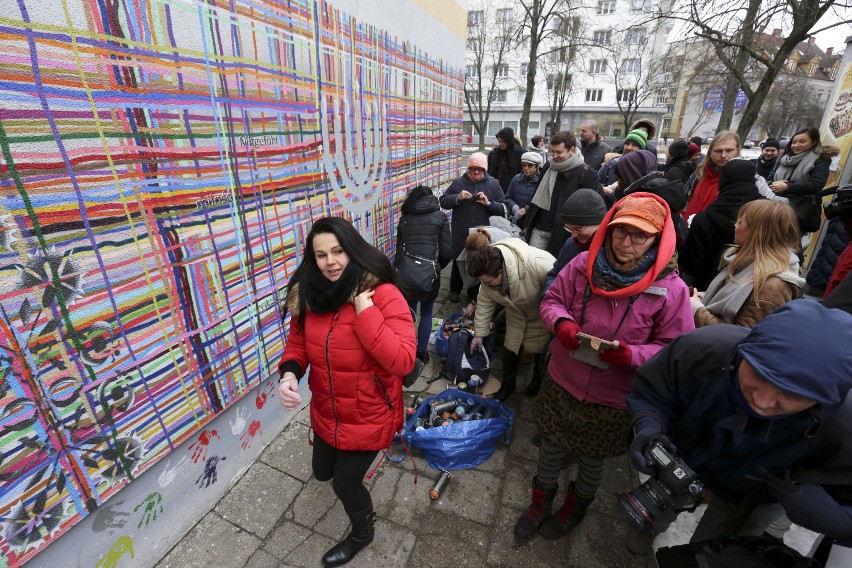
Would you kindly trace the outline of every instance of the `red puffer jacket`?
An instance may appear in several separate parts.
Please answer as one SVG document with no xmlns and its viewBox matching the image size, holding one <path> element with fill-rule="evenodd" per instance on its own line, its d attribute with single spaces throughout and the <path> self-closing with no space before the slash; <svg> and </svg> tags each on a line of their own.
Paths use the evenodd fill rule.
<svg viewBox="0 0 852 568">
<path fill-rule="evenodd" d="M 410 310 L 400 291 L 393 284 L 379 284 L 372 298 L 374 305 L 356 316 L 353 304 L 349 301 L 335 313 L 319 314 L 307 312 L 303 329 L 298 326 L 297 314 L 293 313 L 290 330 L 282 362 L 295 361 L 305 370 L 310 363 L 309 385 L 312 395 L 310 406 L 311 425 L 314 432 L 330 445 L 341 450 L 380 450 L 388 447 L 403 422 L 402 377 L 413 368 L 416 349 L 415 331 Z M 298 301 L 288 297 L 288 306 L 298 306 Z M 295 297 L 296 288 L 289 295 Z"/>
</svg>

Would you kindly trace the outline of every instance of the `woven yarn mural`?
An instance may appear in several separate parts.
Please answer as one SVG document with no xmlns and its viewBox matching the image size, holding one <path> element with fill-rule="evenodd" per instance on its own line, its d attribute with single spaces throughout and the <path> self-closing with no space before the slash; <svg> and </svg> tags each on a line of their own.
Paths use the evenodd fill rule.
<svg viewBox="0 0 852 568">
<path fill-rule="evenodd" d="M 279 316 L 285 288 L 313 219 L 334 214 L 352 219 L 367 239 L 390 252 L 401 198 L 416 183 L 443 188 L 457 175 L 461 140 L 461 74 L 393 35 L 317 1 L 0 0 L 0 375 L 0 552 L 10 567 L 22 564 L 199 430 L 273 372 L 284 346 L 285 330 Z"/>
</svg>

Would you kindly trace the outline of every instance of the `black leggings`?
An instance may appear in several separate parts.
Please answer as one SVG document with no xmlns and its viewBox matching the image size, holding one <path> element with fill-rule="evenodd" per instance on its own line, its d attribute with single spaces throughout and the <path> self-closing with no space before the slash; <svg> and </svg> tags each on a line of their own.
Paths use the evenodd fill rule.
<svg viewBox="0 0 852 568">
<path fill-rule="evenodd" d="M 369 492 L 363 484 L 363 479 L 379 451 L 352 451 L 335 449 L 315 434 L 313 438 L 313 448 L 312 465 L 314 475 L 318 481 L 325 481 L 332 480 L 332 486 L 335 493 L 343 505 L 346 512 L 350 514 L 365 510 L 371 506 L 371 498 Z"/>
</svg>

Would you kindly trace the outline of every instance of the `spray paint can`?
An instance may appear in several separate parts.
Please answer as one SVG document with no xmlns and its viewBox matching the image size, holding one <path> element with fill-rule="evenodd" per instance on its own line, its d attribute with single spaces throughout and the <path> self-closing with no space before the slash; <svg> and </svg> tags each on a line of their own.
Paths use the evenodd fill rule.
<svg viewBox="0 0 852 568">
<path fill-rule="evenodd" d="M 476 374 L 472 374 L 467 382 L 469 388 L 473 389 L 479 387 L 483 382 L 482 378 Z"/>
<path fill-rule="evenodd" d="M 433 487 L 429 493 L 431 499 L 436 500 L 440 499 L 443 493 L 446 489 L 451 479 L 451 475 L 449 471 L 442 471 L 441 474 Z"/>
<path fill-rule="evenodd" d="M 454 399 L 451 399 L 447 401 L 439 401 L 437 400 L 432 402 L 432 411 L 433 415 L 440 415 L 445 412 L 452 412 L 456 408 L 457 404 Z"/>
</svg>

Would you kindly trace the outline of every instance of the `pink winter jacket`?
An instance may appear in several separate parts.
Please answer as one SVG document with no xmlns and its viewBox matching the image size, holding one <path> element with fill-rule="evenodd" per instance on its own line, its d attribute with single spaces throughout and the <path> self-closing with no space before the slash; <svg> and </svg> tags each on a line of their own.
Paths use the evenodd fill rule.
<svg viewBox="0 0 852 568">
<path fill-rule="evenodd" d="M 548 371 L 556 383 L 578 399 L 621 409 L 626 409 L 625 397 L 631 390 L 634 371 L 671 341 L 694 328 L 688 289 L 677 273 L 672 273 L 652 283 L 646 291 L 639 294 L 617 333 L 615 331 L 629 305 L 629 298 L 607 298 L 594 293 L 589 296 L 581 329 L 584 333 L 608 340 L 618 340 L 630 346 L 632 353 L 631 366 L 626 368 L 599 369 L 573 358 L 570 351 L 554 338 L 549 345 L 551 356 Z M 583 252 L 571 261 L 559 274 L 542 301 L 541 314 L 545 326 L 554 334 L 557 321 L 564 318 L 579 322 L 585 290 L 588 282 L 587 273 L 588 252 Z"/>
<path fill-rule="evenodd" d="M 551 359 L 548 370 L 555 382 L 578 399 L 621 409 L 626 409 L 625 397 L 631 390 L 634 371 L 671 341 L 694 328 L 687 286 L 675 272 L 657 280 L 672 259 L 675 250 L 676 236 L 668 205 L 661 197 L 650 193 L 636 192 L 629 197 L 645 197 L 655 199 L 665 208 L 667 215 L 659 241 L 656 261 L 640 280 L 624 288 L 608 291 L 600 289 L 592 283 L 583 322 L 580 324 L 584 295 L 592 275 L 588 259 L 594 259 L 605 244 L 609 224 L 622 203 L 623 198 L 609 210 L 592 240 L 590 249 L 574 258 L 559 274 L 542 301 L 541 314 L 545 326 L 554 334 L 556 324 L 562 317 L 578 322 L 583 332 L 607 340 L 618 340 L 632 348 L 630 367 L 600 369 L 574 359 L 568 350 L 556 338 L 550 342 Z M 636 298 L 628 313 L 631 296 Z M 627 315 L 619 326 L 626 311 Z"/>
</svg>

